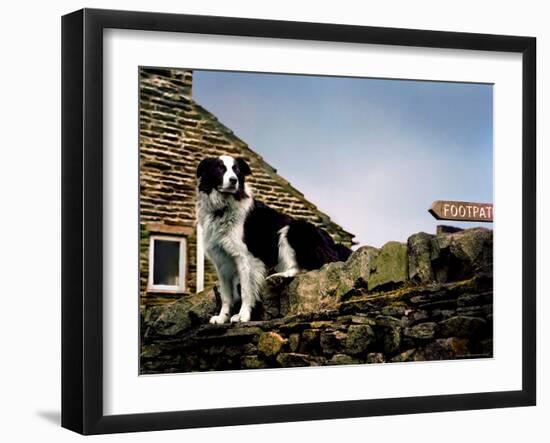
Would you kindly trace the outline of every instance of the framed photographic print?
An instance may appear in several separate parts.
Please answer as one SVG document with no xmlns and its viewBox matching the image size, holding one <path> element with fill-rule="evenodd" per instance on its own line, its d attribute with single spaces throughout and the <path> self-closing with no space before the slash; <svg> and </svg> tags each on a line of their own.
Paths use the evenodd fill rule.
<svg viewBox="0 0 550 443">
<path fill-rule="evenodd" d="M 536 244 L 535 85 L 535 38 L 232 18 L 85 9 L 62 17 L 62 167 L 63 175 L 62 426 L 84 434 L 92 434 L 535 405 L 536 398 L 535 275 Z"/>
</svg>

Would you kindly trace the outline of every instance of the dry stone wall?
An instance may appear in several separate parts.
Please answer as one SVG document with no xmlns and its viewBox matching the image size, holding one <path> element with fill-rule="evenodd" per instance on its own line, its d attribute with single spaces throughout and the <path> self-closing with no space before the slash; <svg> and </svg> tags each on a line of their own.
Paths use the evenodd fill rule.
<svg viewBox="0 0 550 443">
<path fill-rule="evenodd" d="M 252 322 L 233 325 L 210 325 L 207 318 L 218 310 L 219 298 L 214 290 L 182 299 L 171 304 L 146 310 L 142 320 L 141 372 L 145 374 L 175 372 L 397 362 L 491 357 L 493 350 L 493 293 L 492 264 L 493 238 L 491 230 L 476 228 L 449 234 L 432 235 L 424 233 L 412 235 L 406 243 L 391 242 L 379 249 L 366 246 L 355 251 L 346 262 L 331 263 L 318 270 L 300 274 L 294 278 L 268 279 L 263 291 L 263 301 L 254 313 Z"/>
</svg>

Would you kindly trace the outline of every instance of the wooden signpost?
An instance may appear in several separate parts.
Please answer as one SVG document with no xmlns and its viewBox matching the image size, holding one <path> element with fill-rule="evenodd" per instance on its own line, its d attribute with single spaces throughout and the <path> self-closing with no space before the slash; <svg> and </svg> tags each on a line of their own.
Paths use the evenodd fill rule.
<svg viewBox="0 0 550 443">
<path fill-rule="evenodd" d="M 441 220 L 471 221 L 480 222 L 493 222 L 493 204 L 485 203 L 479 203 L 456 201 L 445 201 L 439 200 L 433 202 L 429 211 L 436 219 Z"/>
</svg>

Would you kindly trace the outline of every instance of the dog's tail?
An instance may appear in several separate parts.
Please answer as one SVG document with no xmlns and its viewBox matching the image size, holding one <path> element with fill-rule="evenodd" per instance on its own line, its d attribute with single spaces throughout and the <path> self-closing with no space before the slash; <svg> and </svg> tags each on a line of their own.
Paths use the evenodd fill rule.
<svg viewBox="0 0 550 443">
<path fill-rule="evenodd" d="M 345 261 L 348 259 L 352 252 L 352 250 L 344 245 L 343 245 L 339 243 L 335 243 L 335 247 L 337 251 L 337 253 L 339 257 L 339 261 Z"/>
<path fill-rule="evenodd" d="M 331 236 L 325 231 L 304 220 L 293 220 L 289 226 L 287 237 L 290 246 L 294 249 L 298 265 L 301 269 L 310 270 L 317 269 L 327 263 L 347 260 L 352 251 L 344 245 L 335 243 Z"/>
</svg>

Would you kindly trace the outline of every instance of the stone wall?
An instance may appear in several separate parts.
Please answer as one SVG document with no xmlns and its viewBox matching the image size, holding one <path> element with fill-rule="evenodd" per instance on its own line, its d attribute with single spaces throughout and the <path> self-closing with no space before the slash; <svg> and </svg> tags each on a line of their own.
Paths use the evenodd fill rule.
<svg viewBox="0 0 550 443">
<path fill-rule="evenodd" d="M 307 219 L 326 230 L 337 241 L 350 246 L 354 236 L 336 224 L 282 177 L 244 142 L 192 98 L 192 70 L 141 68 L 139 72 L 140 78 L 140 251 L 140 291 L 142 305 L 172 299 L 176 295 L 147 293 L 149 235 L 179 227 L 187 238 L 188 246 L 188 293 L 195 293 L 196 280 L 195 183 L 195 172 L 199 161 L 206 157 L 224 154 L 244 157 L 250 164 L 253 174 L 250 179 L 256 197 L 271 206 L 298 218 Z M 216 281 L 216 276 L 211 264 L 205 261 L 205 287 L 211 287 Z"/>
<path fill-rule="evenodd" d="M 214 290 L 185 298 L 166 306 L 147 309 L 142 319 L 141 374 L 174 372 L 396 362 L 493 357 L 493 282 L 492 278 L 493 238 L 491 230 L 476 228 L 449 234 L 432 235 L 421 233 L 411 236 L 406 243 L 390 242 L 379 249 L 365 246 L 354 252 L 347 262 L 331 263 L 318 270 L 300 274 L 295 278 L 267 280 L 263 292 L 262 303 L 253 314 L 254 321 L 245 324 L 227 325 L 210 325 L 207 318 L 218 310 L 219 298 Z"/>
</svg>

